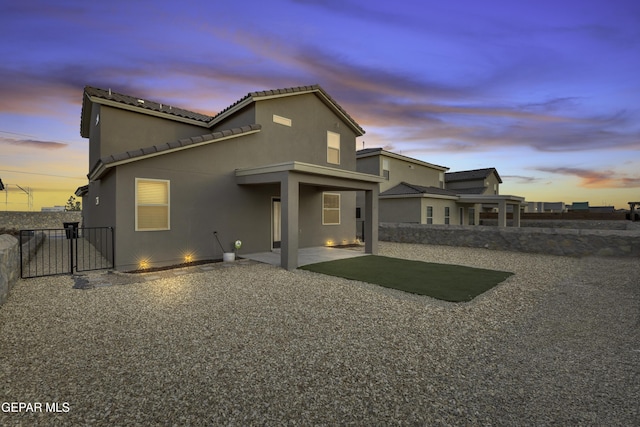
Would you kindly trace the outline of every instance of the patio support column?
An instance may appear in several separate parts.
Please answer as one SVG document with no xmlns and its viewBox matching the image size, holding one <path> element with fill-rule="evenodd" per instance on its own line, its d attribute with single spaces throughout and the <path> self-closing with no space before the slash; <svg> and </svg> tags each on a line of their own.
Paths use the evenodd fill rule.
<svg viewBox="0 0 640 427">
<path fill-rule="evenodd" d="M 379 225 L 378 210 L 378 204 L 379 188 L 377 184 L 373 190 L 365 190 L 365 217 L 364 230 L 366 238 L 365 241 L 365 252 L 375 255 L 378 253 L 378 229 Z"/>
<path fill-rule="evenodd" d="M 506 201 L 504 200 L 500 200 L 498 204 L 498 226 L 501 227 L 506 227 L 507 225 L 507 214 Z"/>
<path fill-rule="evenodd" d="M 482 208 L 482 205 L 478 203 L 474 204 L 474 221 L 473 221 L 476 226 L 480 225 L 480 212 Z"/>
<path fill-rule="evenodd" d="M 520 222 L 521 218 L 520 208 L 520 204 L 519 203 L 517 204 L 513 204 L 513 226 L 515 227 L 519 227 L 521 226 Z"/>
<path fill-rule="evenodd" d="M 281 267 L 287 270 L 294 270 L 298 267 L 299 227 L 298 215 L 299 213 L 299 181 L 298 177 L 291 173 L 287 173 L 285 178 L 282 179 L 280 184 L 281 206 L 281 231 L 282 235 L 281 246 Z"/>
</svg>

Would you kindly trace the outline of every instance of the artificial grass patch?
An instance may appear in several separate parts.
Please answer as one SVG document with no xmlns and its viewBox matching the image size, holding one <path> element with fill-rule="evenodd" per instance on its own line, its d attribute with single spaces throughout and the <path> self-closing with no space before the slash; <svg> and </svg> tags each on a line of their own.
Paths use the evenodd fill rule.
<svg viewBox="0 0 640 427">
<path fill-rule="evenodd" d="M 455 265 L 431 263 L 379 256 L 369 255 L 302 266 L 301 269 L 339 277 L 371 283 L 408 292 L 453 302 L 470 301 L 478 295 L 490 289 L 510 277 L 514 273 Z"/>
</svg>

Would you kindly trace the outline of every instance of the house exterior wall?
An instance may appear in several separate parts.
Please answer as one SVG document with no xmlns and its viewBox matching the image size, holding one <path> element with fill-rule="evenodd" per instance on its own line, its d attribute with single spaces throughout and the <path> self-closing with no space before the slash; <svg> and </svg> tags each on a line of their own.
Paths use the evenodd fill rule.
<svg viewBox="0 0 640 427">
<path fill-rule="evenodd" d="M 499 180 L 493 172 L 485 179 L 470 180 L 446 182 L 446 188 L 450 190 L 456 190 L 472 188 L 483 188 L 484 186 L 484 191 L 479 194 L 494 195 L 499 195 Z"/>
<path fill-rule="evenodd" d="M 259 101 L 256 104 L 256 122 L 261 124 L 263 138 L 270 140 L 264 144 L 270 150 L 267 154 L 269 160 L 263 160 L 261 164 L 296 161 L 354 171 L 356 170 L 355 142 L 356 134 L 313 93 Z M 327 162 L 327 131 L 340 134 L 340 165 Z M 274 114 L 291 120 L 291 126 L 286 126 L 273 121 Z"/>
<path fill-rule="evenodd" d="M 129 111 L 103 105 L 95 109 L 96 103 L 92 111 L 92 116 L 90 136 L 90 168 L 94 165 L 100 157 L 151 146 L 162 143 L 176 141 L 183 138 L 205 134 L 209 132 L 207 128 Z M 100 114 L 100 122 L 96 125 L 96 114 Z"/>
<path fill-rule="evenodd" d="M 234 240 L 239 239 L 244 243 L 239 254 L 271 250 L 272 198 L 280 195 L 280 184 L 237 185 L 235 169 L 293 161 L 303 162 L 355 171 L 355 133 L 313 94 L 259 102 L 255 111 L 257 121 L 263 126 L 260 132 L 131 162 L 112 168 L 98 181 L 90 183 L 87 197 L 87 220 L 90 226 L 115 226 L 116 268 L 124 271 L 137 269 L 143 260 L 149 267 L 183 263 L 188 253 L 195 259 L 220 259 L 223 253 L 213 235 L 216 230 L 226 252 L 231 251 Z M 355 192 L 341 191 L 341 220 L 339 225 L 322 225 L 322 192 L 327 190 L 316 186 L 300 185 L 299 208 L 299 247 L 323 245 L 330 241 L 334 243 L 352 243 L 355 239 Z M 142 119 L 141 129 L 151 126 L 159 119 L 146 120 L 146 115 L 111 109 L 104 119 L 104 111 L 100 120 L 105 129 L 100 132 L 102 155 L 118 153 L 124 149 L 136 149 L 185 137 L 184 133 L 204 134 L 211 131 L 166 120 L 159 129 L 176 126 L 178 130 L 158 134 L 152 129 L 133 131 L 130 141 L 117 128 L 131 128 Z M 170 230 L 156 231 L 135 231 L 135 178 L 170 180 Z M 327 130 L 341 134 L 340 165 L 328 164 L 327 159 Z M 273 122 L 273 113 L 292 119 L 291 128 Z M 233 116 L 226 124 L 239 125 L 250 118 L 251 114 Z M 91 205 L 97 196 L 100 200 L 100 205 Z"/>
<path fill-rule="evenodd" d="M 101 143 L 101 135 L 100 131 L 101 127 L 99 123 L 96 122 L 101 112 L 101 105 L 97 104 L 93 104 L 91 112 L 89 132 L 89 170 L 100 159 L 102 150 Z"/>
<path fill-rule="evenodd" d="M 385 191 L 403 182 L 424 186 L 431 186 L 441 188 L 440 183 L 440 171 L 426 166 L 408 162 L 395 158 L 382 155 L 378 157 L 380 164 L 380 172 L 382 175 L 382 163 L 383 159 L 389 159 L 389 180 L 382 183 L 380 187 L 380 192 Z"/>
<path fill-rule="evenodd" d="M 253 104 L 248 106 L 241 111 L 237 112 L 215 124 L 211 129 L 211 132 L 245 126 L 257 123 L 255 115 L 255 105 Z"/>
<path fill-rule="evenodd" d="M 82 209 L 83 225 L 86 227 L 115 227 L 114 219 L 118 208 L 116 195 L 117 171 L 116 169 L 98 180 L 89 182 L 89 186 L 87 194 L 83 199 L 83 211 Z"/>
<path fill-rule="evenodd" d="M 379 200 L 379 221 L 384 222 L 421 223 L 421 198 L 416 197 L 414 198 L 382 199 Z"/>
<path fill-rule="evenodd" d="M 382 176 L 382 169 L 381 160 L 379 156 L 371 156 L 367 157 L 357 158 L 357 172 L 366 173 L 374 175 Z"/>
<path fill-rule="evenodd" d="M 445 208 L 449 206 L 450 214 L 450 219 L 449 224 L 459 224 L 459 206 L 455 201 L 446 199 L 422 198 L 421 201 L 421 224 L 427 224 L 427 207 L 429 206 L 433 207 L 433 224 L 445 224 Z"/>
</svg>

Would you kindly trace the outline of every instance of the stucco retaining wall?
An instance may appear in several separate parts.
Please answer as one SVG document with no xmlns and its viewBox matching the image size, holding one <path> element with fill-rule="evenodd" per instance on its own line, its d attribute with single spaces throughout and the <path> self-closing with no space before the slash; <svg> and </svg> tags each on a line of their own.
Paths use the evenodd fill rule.
<svg viewBox="0 0 640 427">
<path fill-rule="evenodd" d="M 9 230 L 34 229 L 58 229 L 63 228 L 63 222 L 82 222 L 81 211 L 59 212 L 27 212 L 5 211 L 0 213 L 0 229 Z"/>
<path fill-rule="evenodd" d="M 19 276 L 19 263 L 18 265 L 19 256 L 18 241 L 14 236 L 6 235 L 0 235 L 0 306 L 5 302 L 8 297 L 10 291 Z"/>
<path fill-rule="evenodd" d="M 582 257 L 587 256 L 640 257 L 640 231 L 569 229 L 547 228 L 522 228 L 470 226 L 381 223 L 379 229 L 379 240 L 384 241 L 484 248 L 490 249 Z"/>
</svg>

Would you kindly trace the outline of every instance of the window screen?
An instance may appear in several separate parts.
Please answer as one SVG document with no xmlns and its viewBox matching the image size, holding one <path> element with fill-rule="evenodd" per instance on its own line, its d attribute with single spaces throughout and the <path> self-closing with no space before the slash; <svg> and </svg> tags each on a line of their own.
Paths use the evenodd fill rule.
<svg viewBox="0 0 640 427">
<path fill-rule="evenodd" d="M 333 164 L 340 164 L 340 134 L 329 131 L 327 131 L 327 162 Z"/>
<path fill-rule="evenodd" d="M 163 180 L 141 179 L 136 179 L 136 231 L 168 230 L 170 228 L 169 215 L 169 181 Z"/>
<path fill-rule="evenodd" d="M 330 193 L 323 193 L 323 225 L 340 225 L 340 194 Z"/>
</svg>

